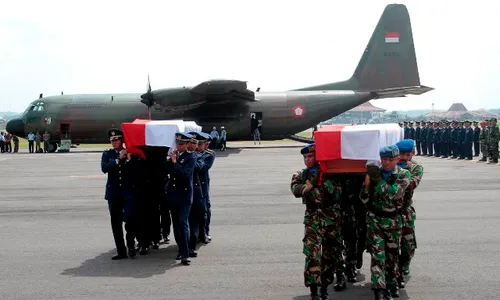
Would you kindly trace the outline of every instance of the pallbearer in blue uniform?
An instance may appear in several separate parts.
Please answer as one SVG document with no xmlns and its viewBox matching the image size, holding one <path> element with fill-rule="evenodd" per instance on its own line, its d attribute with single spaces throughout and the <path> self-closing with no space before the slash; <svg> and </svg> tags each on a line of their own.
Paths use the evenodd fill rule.
<svg viewBox="0 0 500 300">
<path fill-rule="evenodd" d="M 196 247 L 199 235 L 200 220 L 202 220 L 205 212 L 205 206 L 199 174 L 202 172 L 204 161 L 202 154 L 198 151 L 200 143 L 204 143 L 206 139 L 198 133 L 194 132 L 188 133 L 193 137 L 188 144 L 188 151 L 194 153 L 196 158 L 194 166 L 193 179 L 193 202 L 191 207 L 189 219 L 190 230 L 189 257 L 197 257 Z"/>
<path fill-rule="evenodd" d="M 215 153 L 213 150 L 207 149 L 207 146 L 210 142 L 210 135 L 206 133 L 202 132 L 199 134 L 205 136 L 206 142 L 202 145 L 200 145 L 200 152 L 202 155 L 204 161 L 204 165 L 202 170 L 199 174 L 205 206 L 205 212 L 201 221 L 202 225 L 200 228 L 199 238 L 202 243 L 206 244 L 211 241 L 210 229 L 211 213 L 210 190 L 210 180 L 209 171 L 214 163 L 215 157 Z"/>
<path fill-rule="evenodd" d="M 136 254 L 135 245 L 135 239 L 137 232 L 137 225 L 134 206 L 136 193 L 134 179 L 138 160 L 137 156 L 131 156 L 123 146 L 123 133 L 117 129 L 111 129 L 108 133 L 113 148 L 103 152 L 101 162 L 101 168 L 103 173 L 107 173 L 108 177 L 106 185 L 105 198 L 108 202 L 108 207 L 111 220 L 111 225 L 116 247 L 118 254 L 111 259 L 115 260 L 127 258 L 127 247 L 128 249 L 128 255 L 133 258 Z M 123 238 L 123 222 L 125 222 L 126 238 L 126 247 Z"/>
<path fill-rule="evenodd" d="M 187 147 L 192 138 L 191 134 L 185 133 L 176 133 L 176 142 L 177 150 L 168 157 L 172 163 L 170 172 L 171 176 L 166 189 L 166 197 L 170 207 L 176 242 L 179 248 L 179 252 L 176 259 L 180 259 L 183 265 L 190 265 L 189 254 L 189 241 L 190 237 L 189 218 L 190 211 L 193 199 L 193 175 L 196 158 L 194 153 L 187 151 Z"/>
</svg>

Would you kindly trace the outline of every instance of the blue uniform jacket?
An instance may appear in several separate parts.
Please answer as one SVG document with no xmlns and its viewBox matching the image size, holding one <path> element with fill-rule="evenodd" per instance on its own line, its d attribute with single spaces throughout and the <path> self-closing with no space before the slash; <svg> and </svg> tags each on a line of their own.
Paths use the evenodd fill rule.
<svg viewBox="0 0 500 300">
<path fill-rule="evenodd" d="M 465 128 L 463 127 L 457 127 L 458 129 L 458 140 L 459 144 L 463 144 L 465 140 Z"/>
<path fill-rule="evenodd" d="M 464 142 L 462 143 L 466 144 L 473 143 L 474 137 L 474 132 L 472 128 L 470 126 L 469 128 L 465 128 L 464 133 Z"/>
<path fill-rule="evenodd" d="M 203 195 L 201 183 L 199 174 L 202 172 L 204 164 L 204 159 L 201 152 L 196 152 L 194 153 L 196 158 L 194 166 L 193 179 L 193 201 L 198 201 L 202 199 Z"/>
<path fill-rule="evenodd" d="M 170 163 L 170 178 L 167 185 L 167 198 L 170 203 L 178 205 L 191 205 L 193 198 L 193 176 L 196 159 L 195 154 L 190 152 L 185 151 L 180 155 L 177 156 L 177 163 Z"/>
<path fill-rule="evenodd" d="M 204 160 L 204 164 L 202 169 L 199 175 L 202 191 L 204 197 L 209 197 L 209 188 L 210 180 L 209 171 L 213 164 L 215 159 L 215 152 L 211 150 L 205 150 L 201 152 L 201 153 Z"/>
<path fill-rule="evenodd" d="M 113 149 L 103 151 L 101 162 L 101 169 L 103 173 L 108 174 L 105 193 L 105 199 L 109 201 L 118 201 L 122 199 L 131 200 L 135 197 L 137 183 L 134 179 L 136 175 L 139 160 L 137 156 L 132 156 L 131 161 L 121 160 L 118 164 L 115 160 L 119 158 L 119 153 Z"/>
<path fill-rule="evenodd" d="M 421 141 L 422 139 L 421 132 L 422 134 L 422 129 L 421 127 L 417 127 L 415 130 L 415 140 L 417 141 Z"/>
</svg>

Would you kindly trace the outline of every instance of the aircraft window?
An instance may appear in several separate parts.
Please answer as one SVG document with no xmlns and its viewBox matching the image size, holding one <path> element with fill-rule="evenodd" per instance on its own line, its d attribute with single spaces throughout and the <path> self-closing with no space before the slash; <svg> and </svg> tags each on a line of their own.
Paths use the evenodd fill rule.
<svg viewBox="0 0 500 300">
<path fill-rule="evenodd" d="M 35 105 L 31 105 L 29 108 L 29 111 L 33 111 L 34 110 L 36 106 Z"/>
</svg>

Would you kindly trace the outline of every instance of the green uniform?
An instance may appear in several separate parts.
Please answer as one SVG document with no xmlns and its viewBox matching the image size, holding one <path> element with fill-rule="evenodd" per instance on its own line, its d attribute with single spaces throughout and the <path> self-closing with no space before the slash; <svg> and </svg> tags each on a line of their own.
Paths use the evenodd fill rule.
<svg viewBox="0 0 500 300">
<path fill-rule="evenodd" d="M 324 178 L 321 186 L 318 186 L 318 175 L 317 168 L 307 168 L 293 174 L 291 182 L 291 191 L 296 198 L 302 197 L 302 203 L 306 205 L 304 220 L 305 229 L 303 241 L 303 252 L 305 256 L 304 283 L 306 287 L 326 285 L 332 283 L 335 271 L 343 270 L 343 244 L 341 230 L 341 220 L 340 199 L 342 191 L 341 186 L 334 178 Z M 305 184 L 308 179 L 315 186 L 309 191 L 304 193 Z"/>
<path fill-rule="evenodd" d="M 486 126 L 485 128 L 481 128 L 481 131 L 479 137 L 480 149 L 483 156 L 482 160 L 486 160 L 489 154 L 488 143 L 488 129 Z"/>
<path fill-rule="evenodd" d="M 400 210 L 400 214 L 402 219 L 402 224 L 401 253 L 399 257 L 399 265 L 400 271 L 408 271 L 411 259 L 413 258 L 417 244 L 415 234 L 415 227 L 416 213 L 413 204 L 413 198 L 414 190 L 418 187 L 423 175 L 423 167 L 412 160 L 412 167 L 404 167 L 410 172 L 411 176 L 410 184 L 405 192 L 403 206 Z"/>
<path fill-rule="evenodd" d="M 498 162 L 499 152 L 499 148 L 498 144 L 500 140 L 500 135 L 499 128 L 498 128 L 495 123 L 492 127 L 491 125 L 489 129 L 488 140 L 488 147 L 489 153 L 488 157 L 494 162 Z"/>
<path fill-rule="evenodd" d="M 374 289 L 383 290 L 387 289 L 386 285 L 392 285 L 399 276 L 398 255 L 401 236 L 402 221 L 398 211 L 404 204 L 403 200 L 406 188 L 410 185 L 411 176 L 409 171 L 396 166 L 388 177 L 382 176 L 377 181 L 372 178 L 370 190 L 363 188 L 360 193 L 360 200 L 367 205 L 368 212 L 366 217 L 367 227 L 367 245 L 368 251 L 371 255 L 371 279 Z"/>
</svg>

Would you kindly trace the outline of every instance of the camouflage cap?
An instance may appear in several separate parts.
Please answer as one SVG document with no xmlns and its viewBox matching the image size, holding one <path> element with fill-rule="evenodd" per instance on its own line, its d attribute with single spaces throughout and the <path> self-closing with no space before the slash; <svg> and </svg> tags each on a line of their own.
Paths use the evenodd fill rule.
<svg viewBox="0 0 500 300">
<path fill-rule="evenodd" d="M 491 121 L 493 122 L 494 120 L 496 123 L 497 119 L 497 118 L 494 117 L 489 120 Z"/>
</svg>

